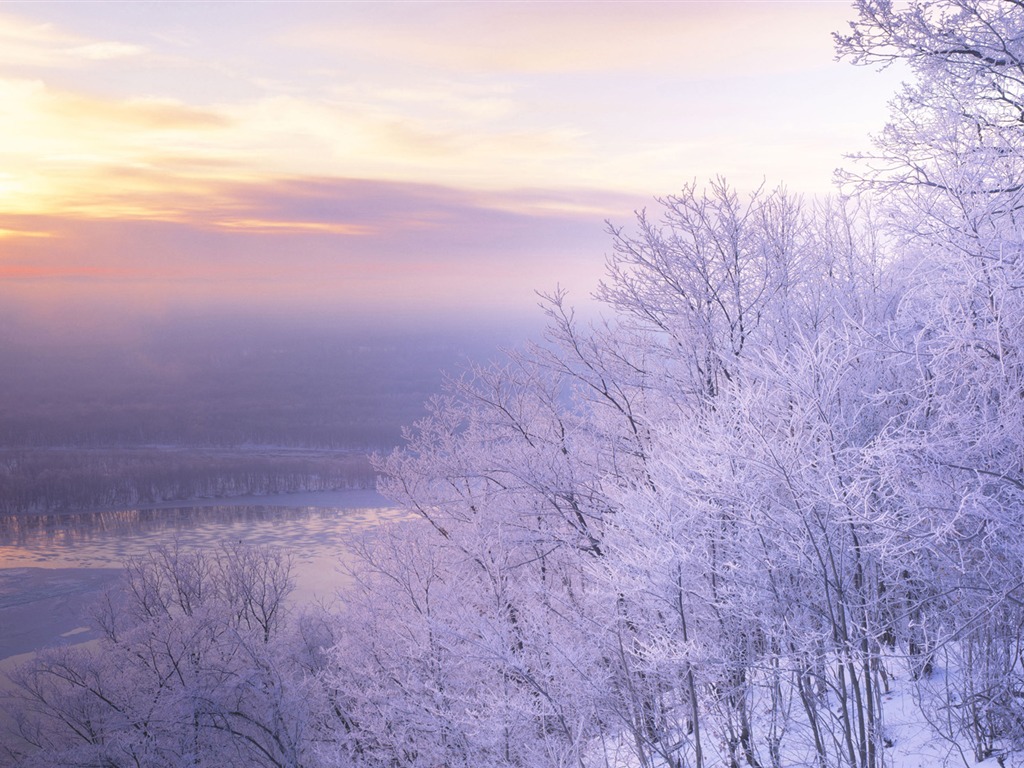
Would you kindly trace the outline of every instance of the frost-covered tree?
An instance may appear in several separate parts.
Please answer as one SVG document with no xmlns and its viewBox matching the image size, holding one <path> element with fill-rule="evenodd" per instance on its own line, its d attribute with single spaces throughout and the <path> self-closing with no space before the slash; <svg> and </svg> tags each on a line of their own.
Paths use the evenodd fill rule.
<svg viewBox="0 0 1024 768">
<path fill-rule="evenodd" d="M 127 562 L 123 586 L 105 596 L 94 617 L 102 635 L 95 647 L 59 648 L 42 652 L 15 672 L 3 705 L 14 721 L 2 740 L 9 765 L 79 768 L 86 766 L 267 766 L 295 768 L 312 765 L 317 719 L 327 700 L 313 680 L 320 662 L 318 647 L 332 642 L 330 633 L 317 632 L 311 613 L 292 627 L 285 622 L 286 600 L 291 589 L 290 560 L 277 551 L 228 545 L 215 552 L 185 552 L 175 547 L 161 548 Z"/>
<path fill-rule="evenodd" d="M 361 691 L 349 710 L 358 721 L 348 754 L 390 755 L 390 760 L 538 764 L 521 751 L 529 743 L 586 765 L 597 744 L 614 745 L 641 765 L 781 762 L 794 697 L 807 691 L 804 709 L 816 718 L 800 743 L 811 757 L 871 766 L 877 734 L 878 621 L 873 596 L 878 584 L 850 523 L 855 470 L 847 454 L 868 442 L 874 422 L 859 421 L 866 392 L 877 385 L 875 361 L 864 350 L 864 328 L 881 311 L 879 257 L 868 229 L 843 205 L 811 211 L 781 191 L 742 197 L 719 180 L 705 192 L 694 187 L 664 201 L 660 220 L 641 214 L 634 229 L 613 228 L 615 250 L 602 295 L 616 313 L 606 324 L 580 328 L 560 296 L 550 297 L 548 343 L 452 383 L 451 394 L 410 435 L 409 446 L 383 462 L 385 492 L 419 514 L 433 539 L 407 533 L 401 548 L 366 549 L 359 596 L 348 610 L 354 624 L 375 627 L 371 634 L 353 631 L 339 653 L 339 669 L 358 658 L 359 676 L 390 682 L 371 700 Z M 481 697 L 473 682 L 485 679 L 516 700 L 536 702 L 511 725 L 507 704 Z M 773 515 L 784 516 L 798 543 L 780 549 L 781 538 L 762 536 Z M 750 588 L 766 581 L 766 560 L 788 574 L 771 594 Z M 831 621 L 785 629 L 786 607 Z M 816 702 L 829 686 L 837 689 L 838 707 Z"/>
<path fill-rule="evenodd" d="M 760 300 L 750 335 L 742 351 L 730 351 L 728 381 L 698 407 L 679 408 L 685 386 L 665 406 L 648 412 L 652 442 L 647 483 L 619 486 L 620 511 L 610 524 L 607 559 L 600 564 L 609 588 L 629 589 L 637 614 L 629 621 L 644 628 L 643 658 L 679 678 L 672 690 L 692 689 L 689 711 L 678 705 L 679 722 L 691 729 L 703 711 L 704 730 L 714 733 L 717 755 L 694 744 L 693 761 L 780 765 L 784 755 L 831 764 L 875 765 L 878 738 L 879 612 L 874 596 L 879 582 L 860 501 L 859 455 L 879 427 L 867 398 L 880 386 L 879 367 L 866 329 L 878 322 L 881 259 L 875 243 L 849 211 L 837 205 L 810 212 L 793 205 L 768 208 L 779 213 L 748 234 L 752 282 L 774 290 L 753 292 Z M 669 231 L 632 244 L 634 272 L 661 258 L 699 285 L 704 271 L 684 254 L 669 254 L 670 242 L 683 249 Z M 689 312 L 692 288 L 675 301 L 676 311 Z M 666 347 L 665 371 L 678 361 Z M 704 234 L 698 248 L 714 247 L 714 239 Z M 819 702 L 818 693 L 828 690 L 832 703 Z M 745 214 L 760 208 L 755 196 Z M 660 377 L 660 387 L 671 386 L 672 378 Z M 749 285 L 727 293 L 742 296 Z M 786 713 L 803 709 L 799 719 Z"/>
<path fill-rule="evenodd" d="M 1010 0 L 905 3 L 898 12 L 890 2 L 860 2 L 851 35 L 838 37 L 840 52 L 862 63 L 905 61 L 917 77 L 894 102 L 893 121 L 876 140 L 878 166 L 869 160 L 863 164 L 862 189 L 882 199 L 892 224 L 889 230 L 903 240 L 900 256 L 918 288 L 902 296 L 903 331 L 927 369 L 929 411 L 945 411 L 932 424 L 948 419 L 944 427 L 931 430 L 929 443 L 959 456 L 970 471 L 992 471 L 1011 485 L 1023 478 L 1011 446 L 1021 414 L 1017 409 L 1019 372 L 1021 307 L 1020 288 L 1024 267 L 1024 42 L 1024 8 Z M 1007 464 L 998 468 L 983 466 L 997 457 Z"/>
<path fill-rule="evenodd" d="M 911 530 L 916 547 L 908 547 L 908 614 L 918 650 L 940 648 L 955 672 L 960 690 L 949 704 L 956 714 L 950 733 L 968 734 L 977 760 L 1021 741 L 1024 713 L 1017 702 L 1024 680 L 1015 649 L 1022 621 L 1024 465 L 1024 305 L 1020 288 L 1024 280 L 1024 8 L 1013 0 L 947 0 L 909 3 L 859 2 L 850 34 L 837 37 L 840 52 L 861 63 L 905 62 L 915 77 L 894 102 L 892 122 L 876 140 L 877 151 L 862 164 L 861 189 L 880 198 L 887 209 L 904 266 L 915 278 L 902 298 L 888 339 L 903 356 L 893 355 L 891 365 L 904 371 L 889 397 L 901 409 L 874 457 L 880 482 L 893 502 L 919 523 Z M 920 662 L 922 670 L 932 663 L 927 654 Z"/>
</svg>

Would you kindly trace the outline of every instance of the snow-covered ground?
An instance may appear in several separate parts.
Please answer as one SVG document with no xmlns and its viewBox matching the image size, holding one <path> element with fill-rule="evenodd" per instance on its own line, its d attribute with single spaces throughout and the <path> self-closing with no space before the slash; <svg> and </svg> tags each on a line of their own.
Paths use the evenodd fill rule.
<svg viewBox="0 0 1024 768">
<path fill-rule="evenodd" d="M 1014 768 L 1024 765 L 1024 757 L 1018 752 L 1008 751 L 1001 755 L 994 755 L 979 763 L 974 761 L 971 745 L 962 740 L 954 742 L 941 734 L 943 713 L 938 704 L 938 694 L 947 682 L 945 668 L 937 665 L 931 675 L 920 681 L 914 681 L 906 671 L 901 671 L 898 677 L 893 680 L 890 692 L 883 695 L 883 720 L 886 734 L 892 745 L 886 752 L 886 762 L 894 768 L 932 768 L 950 766 L 984 766 Z"/>
</svg>

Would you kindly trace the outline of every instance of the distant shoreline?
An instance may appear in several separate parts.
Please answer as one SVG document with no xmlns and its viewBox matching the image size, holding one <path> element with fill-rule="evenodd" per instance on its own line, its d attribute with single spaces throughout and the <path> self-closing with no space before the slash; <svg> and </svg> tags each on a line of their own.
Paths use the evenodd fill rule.
<svg viewBox="0 0 1024 768">
<path fill-rule="evenodd" d="M 394 505 L 374 489 L 339 489 L 319 491 L 306 491 L 261 495 L 253 494 L 219 497 L 200 497 L 97 508 L 70 509 L 45 511 L 37 510 L 0 515 L 5 517 L 66 516 L 114 512 L 221 507 L 255 506 L 289 508 L 343 509 L 390 507 Z"/>
</svg>

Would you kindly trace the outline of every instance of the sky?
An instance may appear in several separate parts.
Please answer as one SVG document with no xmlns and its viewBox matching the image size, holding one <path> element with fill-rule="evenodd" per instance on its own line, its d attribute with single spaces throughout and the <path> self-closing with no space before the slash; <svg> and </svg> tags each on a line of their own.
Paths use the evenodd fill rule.
<svg viewBox="0 0 1024 768">
<path fill-rule="evenodd" d="M 6 2 L 0 5 L 0 318 L 8 327 L 35 322 L 112 334 L 135 318 L 186 312 L 253 312 L 271 316 L 447 318 L 457 323 L 535 312 L 535 291 L 567 286 L 582 301 L 601 275 L 609 244 L 603 222 L 628 223 L 635 211 L 691 182 L 722 175 L 741 189 L 780 184 L 806 195 L 829 193 L 833 170 L 881 128 L 895 76 L 834 61 L 830 33 L 844 28 L 852 13 L 847 2 L 78 2 Z"/>
</svg>

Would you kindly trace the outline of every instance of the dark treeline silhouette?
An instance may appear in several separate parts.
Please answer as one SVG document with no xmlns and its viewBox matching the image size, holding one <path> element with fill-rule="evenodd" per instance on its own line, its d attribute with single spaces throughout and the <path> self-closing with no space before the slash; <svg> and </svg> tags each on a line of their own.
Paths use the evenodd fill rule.
<svg viewBox="0 0 1024 768">
<path fill-rule="evenodd" d="M 376 476 L 365 453 L 299 450 L 247 451 L 144 448 L 140 449 L 28 449 L 0 451 L 0 514 L 53 512 L 113 508 L 195 498 L 220 498 L 252 494 L 257 495 L 340 489 L 373 488 Z"/>
</svg>

